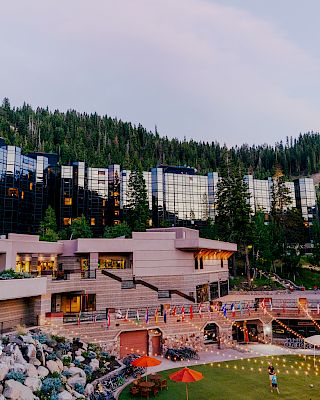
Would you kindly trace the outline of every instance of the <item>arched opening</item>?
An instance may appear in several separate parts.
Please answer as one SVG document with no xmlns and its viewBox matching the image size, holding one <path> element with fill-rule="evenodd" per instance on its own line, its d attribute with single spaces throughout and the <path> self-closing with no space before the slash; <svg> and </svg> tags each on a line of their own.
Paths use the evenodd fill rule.
<svg viewBox="0 0 320 400">
<path fill-rule="evenodd" d="M 204 344 L 214 344 L 218 342 L 219 333 L 219 329 L 218 325 L 212 322 L 209 322 L 204 328 Z"/>
</svg>

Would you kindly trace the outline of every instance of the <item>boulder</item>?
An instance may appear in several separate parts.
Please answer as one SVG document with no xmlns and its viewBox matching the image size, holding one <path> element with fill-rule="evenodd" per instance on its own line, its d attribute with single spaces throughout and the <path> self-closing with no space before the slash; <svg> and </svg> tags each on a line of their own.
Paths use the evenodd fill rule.
<svg viewBox="0 0 320 400">
<path fill-rule="evenodd" d="M 67 380 L 69 386 L 70 385 L 73 389 L 75 385 L 76 384 L 80 384 L 85 387 L 86 383 L 86 378 L 82 377 L 78 374 L 75 375 L 71 377 Z"/>
<path fill-rule="evenodd" d="M 49 370 L 45 367 L 43 366 L 39 366 L 37 370 L 38 375 L 42 378 L 44 378 L 49 374 Z"/>
<path fill-rule="evenodd" d="M 24 373 L 26 370 L 26 365 L 24 364 L 18 363 L 14 363 L 14 364 L 11 369 L 12 370 L 16 372 L 20 372 Z"/>
<path fill-rule="evenodd" d="M 93 371 L 97 371 L 95 370 L 99 369 L 99 360 L 97 359 L 92 359 L 90 363 L 90 365 Z"/>
<path fill-rule="evenodd" d="M 81 368 L 77 367 L 71 367 L 67 370 L 71 375 L 72 376 L 73 376 L 77 374 L 81 376 L 80 377 L 86 378 L 86 374 L 85 373 Z"/>
<path fill-rule="evenodd" d="M 58 358 L 56 361 L 57 364 L 59 369 L 61 370 L 59 371 L 63 371 L 64 365 L 63 367 L 63 362 Z"/>
<path fill-rule="evenodd" d="M 46 367 L 49 369 L 50 373 L 59 372 L 60 372 L 60 369 L 58 365 L 55 361 L 51 360 L 48 360 L 46 364 Z"/>
<path fill-rule="evenodd" d="M 44 350 L 45 351 L 48 353 L 52 353 L 53 352 L 53 348 L 47 345 L 48 344 L 44 344 L 42 345 Z"/>
<path fill-rule="evenodd" d="M 40 366 L 41 364 L 41 362 L 36 358 L 30 358 L 29 363 L 35 366 Z"/>
<path fill-rule="evenodd" d="M 35 358 L 36 356 L 36 346 L 35 348 L 34 344 L 28 344 L 27 349 L 27 356 L 29 359 L 30 360 L 31 358 Z"/>
<path fill-rule="evenodd" d="M 27 362 L 24 358 L 20 349 L 18 346 L 16 346 L 13 352 L 13 356 L 15 361 L 18 363 L 22 364 L 26 364 Z"/>
<path fill-rule="evenodd" d="M 33 400 L 36 398 L 33 394 L 31 389 L 17 381 L 10 379 L 5 382 L 5 388 L 3 394 L 5 398 L 13 400 Z"/>
<path fill-rule="evenodd" d="M 42 365 L 45 365 L 45 356 L 43 348 L 43 345 L 42 344 L 38 344 L 37 349 L 36 357 L 39 359 Z"/>
<path fill-rule="evenodd" d="M 36 377 L 38 376 L 38 372 L 36 367 L 32 364 L 28 363 L 30 364 L 27 364 L 26 369 L 26 375 L 30 377 Z"/>
<path fill-rule="evenodd" d="M 27 377 L 25 380 L 24 385 L 28 387 L 33 391 L 31 392 L 35 392 L 41 389 L 42 383 L 40 379 L 36 377 Z"/>
<path fill-rule="evenodd" d="M 74 390 L 71 391 L 73 392 L 71 392 L 73 396 L 77 399 L 83 399 L 84 397 L 84 395 L 79 393 Z"/>
<path fill-rule="evenodd" d="M 35 344 L 35 341 L 31 335 L 32 334 L 28 334 L 26 335 L 20 336 L 20 337 L 24 343 L 31 344 Z"/>
<path fill-rule="evenodd" d="M 20 346 L 24 345 L 23 344 L 23 342 L 20 338 L 16 337 L 10 337 L 9 339 L 10 343 L 14 343 Z"/>
<path fill-rule="evenodd" d="M 85 360 L 85 358 L 83 356 L 79 355 L 80 356 L 76 356 L 75 359 L 76 360 L 80 362 L 84 362 Z"/>
<path fill-rule="evenodd" d="M 61 392 L 58 395 L 58 400 L 73 400 L 73 396 L 67 391 L 65 390 Z"/>
<path fill-rule="evenodd" d="M 1 363 L 0 366 L 0 381 L 4 380 L 5 377 L 9 371 L 9 367 L 8 364 Z"/>
<path fill-rule="evenodd" d="M 95 393 L 94 392 L 94 386 L 90 383 L 88 383 L 85 388 L 85 396 L 89 398 L 91 394 Z"/>
</svg>

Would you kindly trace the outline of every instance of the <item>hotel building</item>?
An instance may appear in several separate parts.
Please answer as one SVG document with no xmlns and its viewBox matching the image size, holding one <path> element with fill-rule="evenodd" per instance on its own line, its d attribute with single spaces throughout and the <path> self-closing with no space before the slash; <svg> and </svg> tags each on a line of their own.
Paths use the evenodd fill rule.
<svg viewBox="0 0 320 400">
<path fill-rule="evenodd" d="M 59 229 L 69 226 L 73 220 L 84 215 L 92 229 L 94 236 L 101 237 L 106 226 L 112 226 L 121 222 L 128 206 L 129 181 L 131 170 L 121 170 L 121 166 L 116 164 L 99 168 L 88 167 L 84 162 L 75 162 L 70 165 L 59 165 L 57 155 L 42 153 L 31 153 L 23 156 L 20 147 L 8 146 L 0 142 L 0 194 L 0 234 L 17 233 L 37 233 L 47 207 L 52 206 L 55 210 Z M 209 218 L 214 220 L 216 214 L 217 188 L 219 177 L 218 172 L 210 172 L 206 175 L 199 175 L 194 168 L 159 166 L 143 173 L 146 184 L 149 208 L 153 226 L 174 226 L 199 227 L 205 224 Z M 299 207 L 306 223 L 310 224 L 317 213 L 315 188 L 311 178 L 302 178 L 292 182 L 285 182 L 292 200 L 289 207 Z M 250 196 L 250 203 L 253 214 L 260 210 L 269 214 L 272 200 L 272 178 L 265 180 L 254 179 L 253 175 L 246 175 L 243 180 L 247 183 Z"/>
</svg>

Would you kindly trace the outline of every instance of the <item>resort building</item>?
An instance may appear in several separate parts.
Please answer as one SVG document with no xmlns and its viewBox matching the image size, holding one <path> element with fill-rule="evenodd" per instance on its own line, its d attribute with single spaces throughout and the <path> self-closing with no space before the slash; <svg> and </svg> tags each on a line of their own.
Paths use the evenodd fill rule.
<svg viewBox="0 0 320 400">
<path fill-rule="evenodd" d="M 56 213 L 58 228 L 61 229 L 71 224 L 73 220 L 85 215 L 95 237 L 101 237 L 106 226 L 118 225 L 123 219 L 128 205 L 130 170 L 124 170 L 117 164 L 95 168 L 87 166 L 85 162 L 80 161 L 67 165 L 58 165 L 58 155 L 45 153 L 31 153 L 23 156 L 21 148 L 13 146 L 6 146 L 2 140 L 0 144 L 0 234 L 16 233 L 29 234 L 38 233 L 40 223 L 48 206 L 52 206 Z M 199 175 L 194 168 L 185 167 L 159 166 L 143 173 L 147 192 L 151 226 L 176 226 L 197 228 L 206 224 L 209 218 L 215 220 L 217 206 L 217 191 L 219 176 L 217 172 L 210 172 L 206 175 Z M 308 226 L 317 213 L 315 188 L 311 178 L 303 178 L 286 184 L 291 200 L 290 208 L 299 207 Z M 272 201 L 272 191 L 273 179 L 259 180 L 247 174 L 244 179 L 248 186 L 251 206 L 253 214 L 260 210 L 269 213 Z"/>
<path fill-rule="evenodd" d="M 52 243 L 40 241 L 38 236 L 28 235 L 9 234 L 7 238 L 0 239 L 0 271 L 13 268 L 18 272 L 30 274 L 35 278 L 0 281 L 0 305 L 2 312 L 0 320 L 8 325 L 15 325 L 22 319 L 27 324 L 44 321 L 48 313 L 61 313 L 65 316 L 76 313 L 96 312 L 105 315 L 106 309 L 125 309 L 144 307 L 156 307 L 165 304 L 197 303 L 206 302 L 228 294 L 228 259 L 237 249 L 235 244 L 199 238 L 198 231 L 185 228 L 161 228 L 151 229 L 146 232 L 134 232 L 131 239 L 78 239 Z M 27 303 L 29 312 L 25 313 Z"/>
<path fill-rule="evenodd" d="M 158 354 L 166 347 L 189 345 L 203 347 L 209 345 L 235 346 L 239 343 L 256 342 L 283 342 L 286 338 L 295 337 L 292 329 L 305 337 L 315 333 L 317 329 L 312 319 L 319 319 L 317 312 L 319 303 L 318 294 L 313 291 L 288 293 L 286 291 L 229 293 L 228 259 L 237 249 L 235 244 L 199 238 L 198 231 L 181 227 L 152 229 L 145 232 L 134 232 L 131 239 L 78 239 L 51 243 L 39 241 L 39 236 L 11 234 L 0 239 L 0 270 L 2 274 L 7 273 L 7 279 L 0 279 L 0 334 L 12 330 L 19 324 L 30 326 L 40 326 L 46 330 L 70 337 L 80 337 L 84 340 L 101 343 L 110 351 L 122 357 L 129 353 Z M 25 278 L 13 279 L 11 268 L 29 275 Z"/>
</svg>

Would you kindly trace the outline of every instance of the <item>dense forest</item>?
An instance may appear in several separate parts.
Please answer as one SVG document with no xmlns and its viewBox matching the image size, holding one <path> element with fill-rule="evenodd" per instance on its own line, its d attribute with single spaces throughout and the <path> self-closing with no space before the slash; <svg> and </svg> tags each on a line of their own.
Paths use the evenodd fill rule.
<svg viewBox="0 0 320 400">
<path fill-rule="evenodd" d="M 245 144 L 229 148 L 216 142 L 171 139 L 158 133 L 148 131 L 140 125 L 136 126 L 111 117 L 94 114 L 79 113 L 73 110 L 63 113 L 57 110 L 51 111 L 47 108 L 38 108 L 34 110 L 29 105 L 25 104 L 21 107 L 11 107 L 9 100 L 5 97 L 0 108 L 0 136 L 4 138 L 7 143 L 23 147 L 24 153 L 34 151 L 57 152 L 61 162 L 66 164 L 75 160 L 86 161 L 89 166 L 104 166 L 114 163 L 119 163 L 125 168 L 132 168 L 132 161 L 140 159 L 144 170 L 160 164 L 193 166 L 201 173 L 219 170 L 223 160 L 227 155 L 230 160 L 236 160 L 242 164 L 244 171 L 253 172 L 257 178 L 264 178 L 273 173 L 273 169 L 276 164 L 280 166 L 287 178 L 311 174 L 320 171 L 320 134 L 313 132 L 301 134 L 296 138 L 286 138 L 285 142 L 281 141 L 272 146 L 266 144 L 249 146 Z"/>
</svg>

